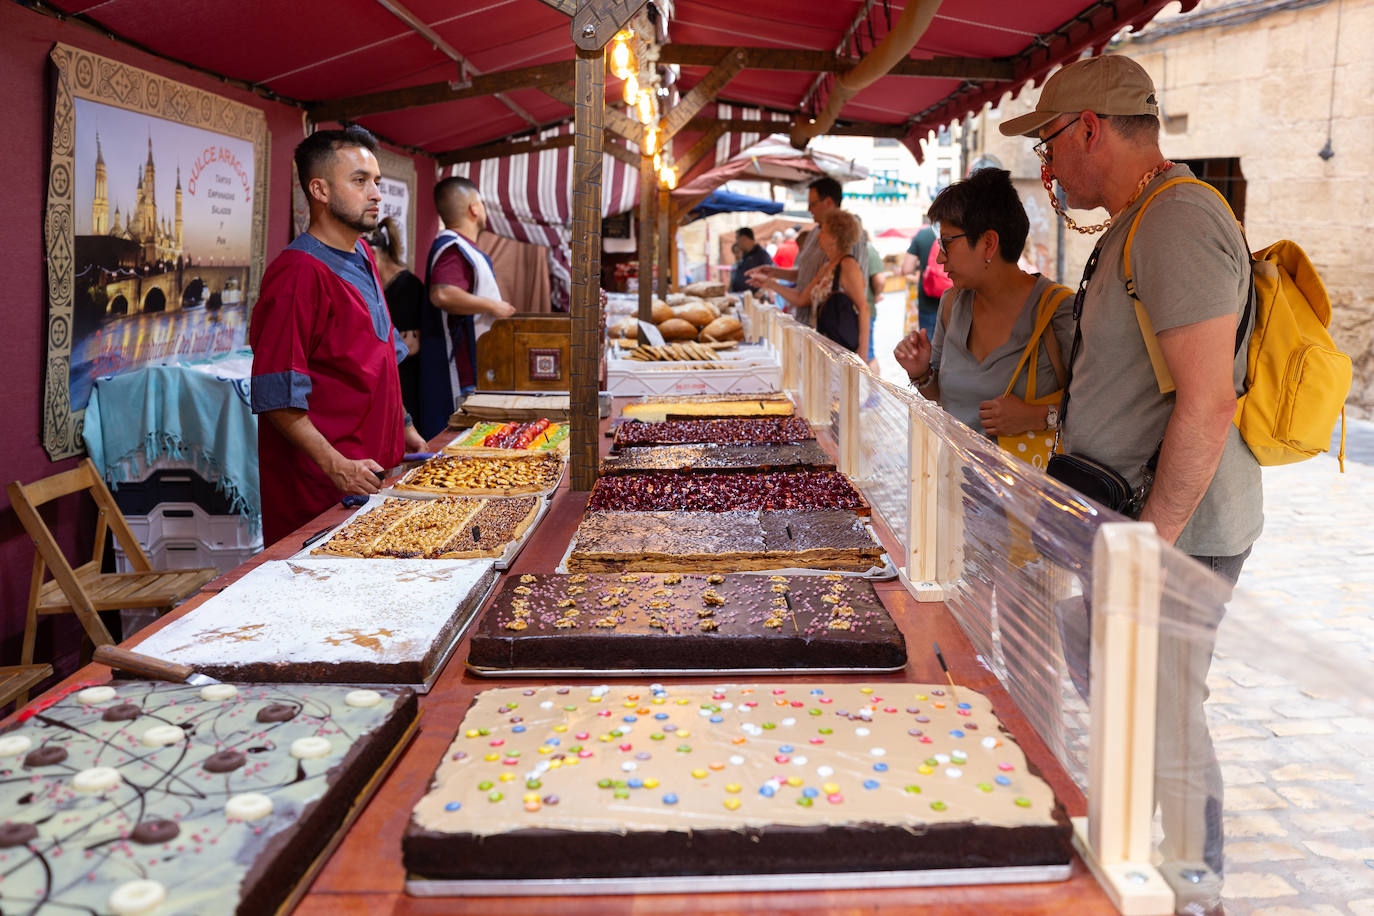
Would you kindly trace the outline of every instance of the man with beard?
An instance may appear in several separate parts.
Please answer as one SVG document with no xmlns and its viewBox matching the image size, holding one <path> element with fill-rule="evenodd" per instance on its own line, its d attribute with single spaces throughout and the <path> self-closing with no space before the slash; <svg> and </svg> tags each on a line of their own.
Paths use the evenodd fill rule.
<svg viewBox="0 0 1374 916">
<path fill-rule="evenodd" d="M 434 239 L 427 261 L 427 300 L 422 302 L 420 364 L 421 370 L 419 428 L 429 437 L 443 430 L 456 405 L 456 398 L 470 394 L 476 384 L 476 340 L 489 329 L 495 319 L 508 317 L 516 311 L 502 296 L 489 257 L 476 246 L 476 240 L 487 224 L 486 206 L 476 185 L 468 179 L 454 176 L 440 181 L 433 190 L 436 210 L 445 227 Z"/>
<path fill-rule="evenodd" d="M 391 323 L 370 247 L 359 239 L 378 225 L 380 196 L 376 140 L 365 129 L 351 128 L 316 132 L 299 144 L 293 157 L 310 209 L 310 225 L 267 268 L 250 326 L 250 343 L 254 352 L 251 408 L 269 422 L 259 424 L 259 467 L 265 544 L 274 543 L 338 501 L 341 495 L 378 493 L 382 471 L 400 462 L 406 446 L 418 449 L 424 444 L 403 411 L 397 365 L 407 350 Z"/>
</svg>

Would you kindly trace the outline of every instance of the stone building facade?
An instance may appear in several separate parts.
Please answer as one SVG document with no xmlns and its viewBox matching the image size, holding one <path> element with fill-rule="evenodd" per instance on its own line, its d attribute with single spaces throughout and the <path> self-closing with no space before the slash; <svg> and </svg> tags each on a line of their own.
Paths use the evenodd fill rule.
<svg viewBox="0 0 1374 916">
<path fill-rule="evenodd" d="M 1333 301 L 1332 335 L 1355 362 L 1355 382 L 1347 404 L 1351 415 L 1374 419 L 1374 91 L 1374 56 L 1369 53 L 1370 36 L 1374 36 L 1374 0 L 1203 0 L 1191 14 L 1159 17 L 1139 33 L 1124 33 L 1108 50 L 1137 59 L 1151 74 L 1159 91 L 1163 124 L 1161 147 L 1169 158 L 1197 163 L 1232 187 L 1252 249 L 1288 237 L 1303 246 L 1321 273 Z M 1032 222 L 1027 254 L 1049 274 L 1075 286 L 1095 238 L 1066 231 L 1052 211 L 1029 140 L 1001 137 L 996 124 L 1030 109 L 1040 90 L 1028 87 L 1021 96 L 972 118 L 968 124 L 969 160 L 990 155 L 1011 169 Z M 1080 224 L 1100 223 L 1106 213 L 1073 213 Z"/>
</svg>

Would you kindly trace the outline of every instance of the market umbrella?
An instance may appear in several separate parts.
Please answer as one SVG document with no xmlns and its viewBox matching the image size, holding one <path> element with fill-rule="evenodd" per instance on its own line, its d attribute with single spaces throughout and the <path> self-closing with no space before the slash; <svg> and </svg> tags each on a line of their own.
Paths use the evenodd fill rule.
<svg viewBox="0 0 1374 916">
<path fill-rule="evenodd" d="M 689 213 L 689 222 L 719 213 L 734 212 L 761 212 L 767 214 L 776 214 L 782 211 L 784 207 L 783 203 L 764 198 L 750 196 L 718 188 L 701 200 Z"/>
</svg>

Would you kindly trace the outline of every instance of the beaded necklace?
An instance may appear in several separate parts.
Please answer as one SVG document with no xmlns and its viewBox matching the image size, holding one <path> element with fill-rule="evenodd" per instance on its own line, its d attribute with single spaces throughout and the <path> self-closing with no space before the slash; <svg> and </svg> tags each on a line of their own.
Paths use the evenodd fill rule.
<svg viewBox="0 0 1374 916">
<path fill-rule="evenodd" d="M 1077 224 L 1075 220 L 1066 212 L 1053 188 L 1053 179 L 1048 167 L 1042 165 L 1041 176 L 1042 182 L 1048 193 L 1052 207 L 1056 213 L 1064 219 L 1068 228 L 1081 234 L 1089 235 L 1104 231 L 1112 225 L 1112 217 L 1097 225 L 1084 227 Z M 1144 174 L 1133 194 L 1119 212 L 1123 212 L 1131 206 L 1151 181 L 1175 165 L 1172 161 L 1166 159 Z"/>
</svg>

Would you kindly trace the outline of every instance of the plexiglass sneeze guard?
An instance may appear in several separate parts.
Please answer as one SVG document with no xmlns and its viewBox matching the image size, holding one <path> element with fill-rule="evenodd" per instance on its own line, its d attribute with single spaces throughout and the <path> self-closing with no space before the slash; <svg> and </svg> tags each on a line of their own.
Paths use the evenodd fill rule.
<svg viewBox="0 0 1374 916">
<path fill-rule="evenodd" d="M 881 381 L 855 356 L 805 326 L 746 297 L 750 333 L 771 343 L 782 361 L 784 385 L 800 412 L 836 448 L 839 468 L 851 477 L 900 544 L 898 563 L 906 587 L 920 600 L 943 601 L 976 649 L 1088 800 L 1088 817 L 1075 820 L 1078 848 L 1121 913 L 1166 913 L 1211 907 L 1226 893 L 1228 912 L 1246 912 L 1245 898 L 1230 899 L 1232 885 L 1244 893 L 1262 855 L 1253 832 L 1269 824 L 1232 805 L 1274 804 L 1290 797 L 1302 816 L 1327 804 L 1347 821 L 1339 795 L 1284 781 L 1309 778 L 1297 764 L 1257 774 L 1278 788 L 1254 796 L 1248 782 L 1225 793 L 1225 782 L 1255 778 L 1222 722 L 1236 715 L 1264 720 L 1267 710 L 1220 694 L 1208 704 L 1211 661 L 1243 653 L 1246 665 L 1237 682 L 1272 677 L 1277 686 L 1259 701 L 1273 704 L 1271 741 L 1302 729 L 1283 719 L 1299 699 L 1344 702 L 1349 727 L 1331 738 L 1330 754 L 1374 760 L 1374 702 L 1365 659 L 1341 655 L 1299 630 L 1282 632 L 1283 608 L 1266 608 L 1256 596 L 1232 593 L 1228 582 L 1158 538 L 1152 525 L 1134 522 L 1092 503 L 957 421 L 913 390 Z M 1374 883 L 1374 861 L 1314 847 L 1348 869 L 1348 880 Z M 1234 850 L 1233 882 L 1222 891 L 1227 849 Z M 1293 841 L 1293 857 L 1314 856 L 1313 844 Z M 1257 740 L 1244 753 L 1263 755 L 1265 745 Z M 1292 892 L 1305 897 L 1300 873 Z M 1258 725 L 1242 736 L 1265 738 Z M 1374 764 L 1351 775 L 1367 778 Z"/>
</svg>

